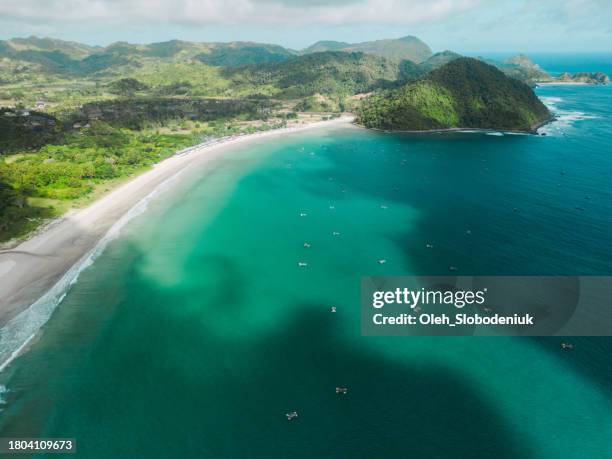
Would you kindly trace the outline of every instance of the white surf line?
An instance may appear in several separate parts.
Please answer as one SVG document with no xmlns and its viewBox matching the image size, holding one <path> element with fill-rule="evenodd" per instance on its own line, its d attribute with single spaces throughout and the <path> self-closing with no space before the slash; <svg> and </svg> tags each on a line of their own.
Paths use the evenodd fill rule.
<svg viewBox="0 0 612 459">
<path fill-rule="evenodd" d="M 546 133 L 547 135 L 551 135 L 557 132 L 563 134 L 562 129 L 573 126 L 576 121 L 595 119 L 599 118 L 598 116 L 586 113 L 581 111 L 559 108 L 559 104 L 563 103 L 564 99 L 562 97 L 554 96 L 541 96 L 540 99 L 555 116 L 555 119 L 550 123 L 538 129 L 538 133 Z"/>
<path fill-rule="evenodd" d="M 30 342 L 35 336 L 36 332 L 30 335 L 17 349 L 13 351 L 7 360 L 0 365 L 0 373 L 18 356 L 19 356 L 22 351 Z"/>
</svg>

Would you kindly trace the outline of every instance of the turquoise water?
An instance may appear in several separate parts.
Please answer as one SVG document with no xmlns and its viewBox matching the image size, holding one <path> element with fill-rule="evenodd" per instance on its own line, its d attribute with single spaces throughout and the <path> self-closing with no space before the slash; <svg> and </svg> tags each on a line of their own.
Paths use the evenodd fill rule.
<svg viewBox="0 0 612 459">
<path fill-rule="evenodd" d="M 147 212 L 131 221 L 92 266 L 83 271 L 28 352 L 0 374 L 0 383 L 6 387 L 0 420 L 0 437 L 76 437 L 79 457 L 90 458 L 352 458 L 413 457 L 584 458 L 612 456 L 612 342 L 607 339 L 575 339 L 573 352 L 560 352 L 560 339 L 478 338 L 377 338 L 360 336 L 359 281 L 363 275 L 447 274 L 449 265 L 459 266 L 460 274 L 610 274 L 612 254 L 612 155 L 612 87 L 545 87 L 538 93 L 560 113 L 562 119 L 546 128 L 546 136 L 487 135 L 481 134 L 389 135 L 348 128 L 302 133 L 239 147 L 205 169 L 194 169 L 179 177 L 178 185 L 151 202 Z M 284 413 L 297 409 L 299 419 L 288 423 Z M 336 385 L 350 388 L 346 396 L 335 395 Z"/>
</svg>

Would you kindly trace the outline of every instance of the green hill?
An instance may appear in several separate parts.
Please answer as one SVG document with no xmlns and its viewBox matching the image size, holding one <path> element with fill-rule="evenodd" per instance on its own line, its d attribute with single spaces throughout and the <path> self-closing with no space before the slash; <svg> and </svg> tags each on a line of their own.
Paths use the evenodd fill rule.
<svg viewBox="0 0 612 459">
<path fill-rule="evenodd" d="M 198 43 L 176 40 L 142 45 L 123 42 L 117 42 L 105 47 L 93 47 L 77 43 L 45 38 L 30 37 L 25 39 L 17 38 L 0 42 L 0 57 L 10 61 L 34 65 L 36 71 L 54 75 L 75 76 L 91 75 L 124 66 L 130 66 L 134 68 L 145 66 L 152 62 L 184 62 L 196 60 L 208 65 L 236 67 L 273 62 L 277 62 L 291 58 L 298 53 L 276 45 L 247 42 L 215 43 Z"/>
<path fill-rule="evenodd" d="M 495 67 L 471 58 L 459 58 L 433 71 L 416 81 L 408 84 L 399 89 L 382 93 L 372 97 L 364 102 L 358 114 L 360 123 L 367 127 L 389 130 L 428 130 L 458 128 L 469 128 L 507 130 L 531 132 L 540 124 L 547 121 L 551 116 L 548 110 L 526 84 L 507 76 Z"/>
<path fill-rule="evenodd" d="M 404 60 L 409 60 L 416 63 L 420 63 L 431 56 L 432 52 L 429 46 L 416 37 L 412 36 L 408 36 L 397 39 L 389 39 L 350 44 L 346 43 L 330 41 L 321 41 L 304 50 L 303 53 L 319 52 L 324 51 L 335 51 L 362 52 L 367 54 L 371 54 L 399 61 Z"/>
<path fill-rule="evenodd" d="M 432 55 L 426 60 L 420 63 L 418 67 L 419 71 L 423 74 L 427 73 L 441 67 L 446 64 L 463 56 L 460 55 L 452 51 L 447 50 Z"/>
<path fill-rule="evenodd" d="M 26 38 L 14 38 L 1 43 L 5 46 L 0 48 L 0 54 L 3 47 L 9 54 L 28 51 L 41 52 L 60 52 L 74 59 L 79 59 L 88 56 L 98 48 L 81 43 L 50 38 L 40 38 L 33 36 Z"/>
<path fill-rule="evenodd" d="M 278 45 L 236 42 L 227 44 L 217 44 L 208 51 L 197 56 L 203 63 L 214 66 L 242 67 L 242 66 L 284 61 L 294 56 L 296 54 Z"/>
<path fill-rule="evenodd" d="M 326 40 L 328 41 L 319 41 L 307 48 L 302 51 L 303 54 L 307 54 L 312 53 L 330 51 L 339 51 L 347 48 L 351 46 L 350 43 L 334 41 Z"/>
</svg>

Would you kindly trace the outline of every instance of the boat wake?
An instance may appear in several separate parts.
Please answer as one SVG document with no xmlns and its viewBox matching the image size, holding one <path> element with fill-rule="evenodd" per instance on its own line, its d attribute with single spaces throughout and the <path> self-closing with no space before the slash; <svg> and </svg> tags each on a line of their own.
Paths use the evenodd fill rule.
<svg viewBox="0 0 612 459">
<path fill-rule="evenodd" d="M 118 237 L 123 227 L 134 218 L 142 214 L 147 208 L 149 203 L 161 193 L 167 190 L 183 171 L 179 171 L 171 177 L 162 182 L 152 191 L 137 203 L 115 223 L 99 241 L 93 249 L 86 254 L 75 264 L 70 268 L 54 286 L 35 302 L 4 325 L 0 330 L 0 373 L 4 370 L 29 344 L 43 325 L 47 322 L 53 312 L 62 301 L 71 287 L 76 283 L 81 272 L 91 265 L 103 253 L 109 242 Z M 0 385 L 0 398 L 2 393 Z"/>
</svg>

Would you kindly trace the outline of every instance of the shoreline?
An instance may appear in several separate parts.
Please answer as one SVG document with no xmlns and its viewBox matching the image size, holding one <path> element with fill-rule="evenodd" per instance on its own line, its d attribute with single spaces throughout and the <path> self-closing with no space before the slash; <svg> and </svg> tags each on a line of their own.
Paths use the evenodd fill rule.
<svg viewBox="0 0 612 459">
<path fill-rule="evenodd" d="M 543 127 L 557 120 L 557 117 L 553 115 L 548 119 L 537 124 L 528 131 L 481 128 L 447 128 L 423 130 L 388 130 L 377 128 L 368 128 L 359 124 L 355 124 L 358 126 L 373 131 L 388 134 L 425 134 L 448 133 L 482 133 L 486 134 L 495 133 L 518 135 L 516 134 L 525 135 L 538 135 L 538 130 Z"/>
<path fill-rule="evenodd" d="M 588 83 L 584 82 L 558 82 L 552 81 L 554 82 L 537 82 L 536 85 L 539 86 L 563 86 L 567 85 L 572 86 L 586 86 L 591 85 L 596 86 L 593 84 Z"/>
<path fill-rule="evenodd" d="M 181 150 L 103 196 L 88 206 L 53 220 L 33 232 L 30 237 L 11 248 L 0 250 L 0 337 L 12 320 L 17 318 L 64 281 L 71 282 L 66 276 L 78 265 L 86 263 L 98 246 L 113 230 L 124 219 L 142 203 L 152 198 L 158 188 L 165 185 L 189 166 L 208 162 L 221 157 L 227 148 L 264 138 L 284 135 L 338 125 L 352 125 L 353 116 L 343 116 L 331 120 L 218 139 Z M 4 362 L 0 361 L 0 367 L 5 366 Z"/>
<path fill-rule="evenodd" d="M 556 81 L 552 81 L 550 82 L 535 82 L 536 86 L 603 86 L 604 84 L 595 83 L 581 82 L 572 82 Z"/>
</svg>

